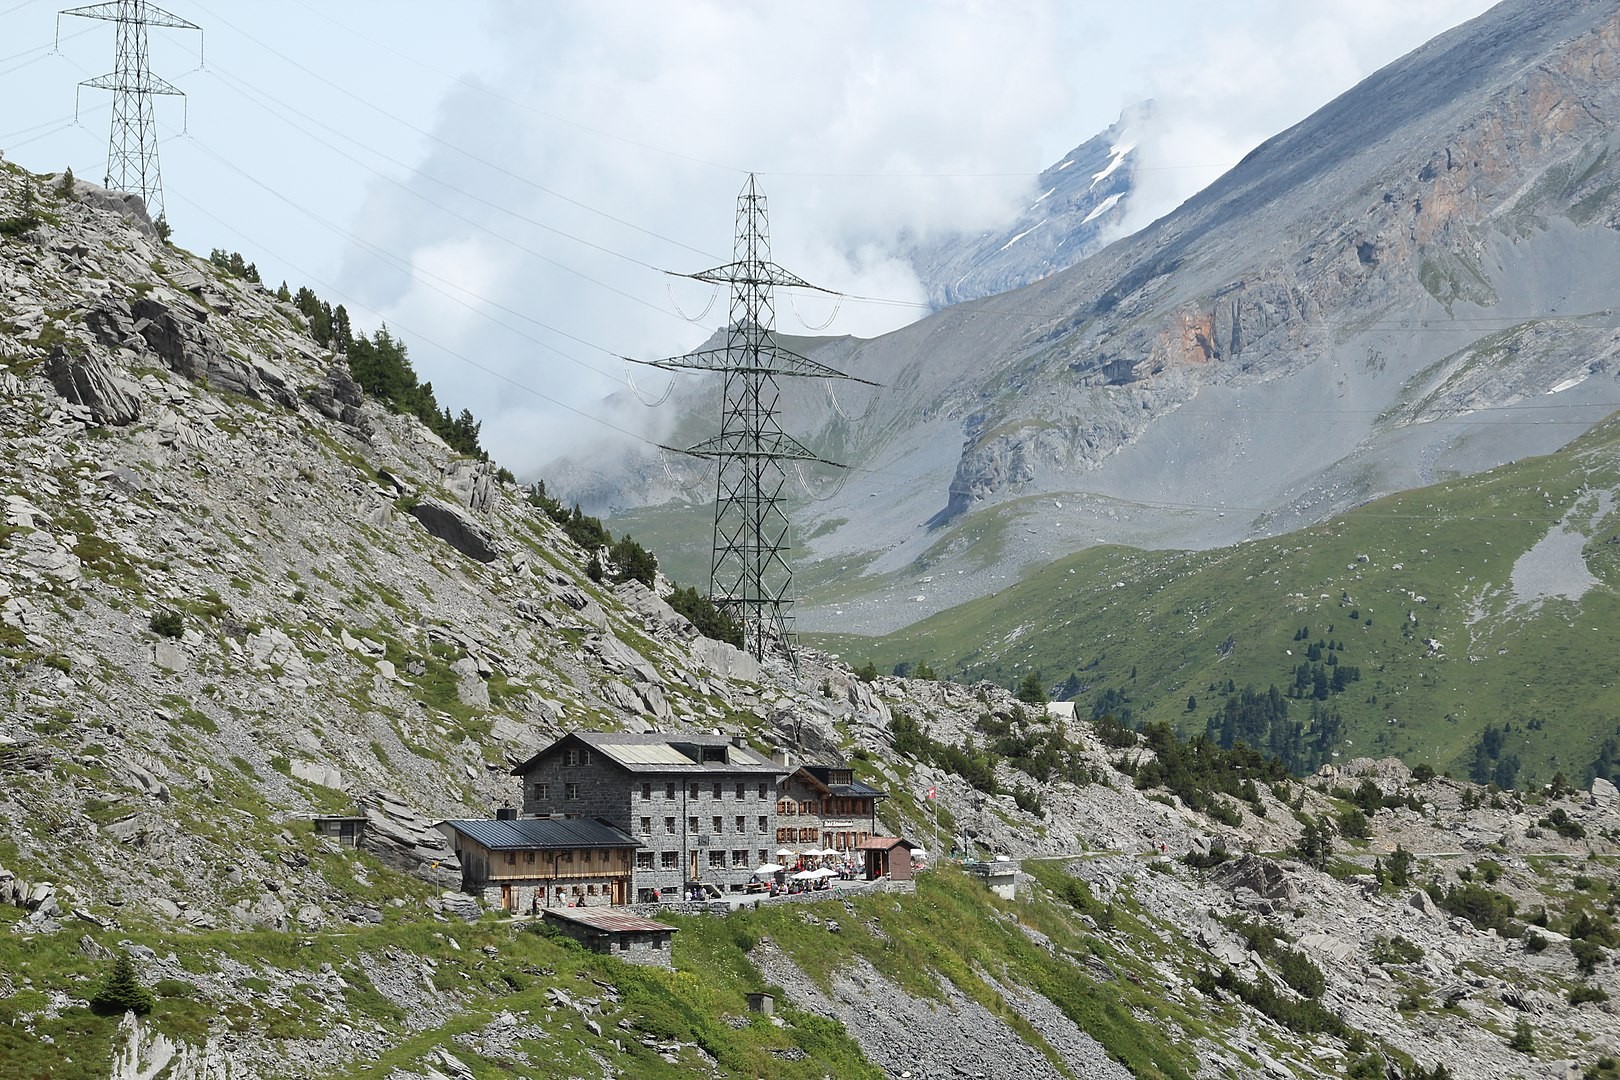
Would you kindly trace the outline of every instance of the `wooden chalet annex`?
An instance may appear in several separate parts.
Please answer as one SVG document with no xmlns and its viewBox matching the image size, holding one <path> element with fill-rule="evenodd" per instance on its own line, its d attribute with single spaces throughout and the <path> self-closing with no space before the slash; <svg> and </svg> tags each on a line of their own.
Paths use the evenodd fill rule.
<svg viewBox="0 0 1620 1080">
<path fill-rule="evenodd" d="M 497 890 L 500 906 L 508 911 L 535 912 L 550 907 L 625 905 L 631 896 L 634 852 L 642 845 L 635 839 L 604 820 L 580 818 L 502 818 L 495 820 L 448 820 L 438 826 L 450 841 L 461 863 L 463 891 L 495 902 Z"/>
<path fill-rule="evenodd" d="M 805 765 L 796 768 L 782 783 L 777 805 L 778 825 L 776 842 L 790 847 L 831 848 L 846 854 L 856 851 L 863 841 L 877 834 L 876 805 L 887 793 L 855 780 L 849 765 Z"/>
</svg>

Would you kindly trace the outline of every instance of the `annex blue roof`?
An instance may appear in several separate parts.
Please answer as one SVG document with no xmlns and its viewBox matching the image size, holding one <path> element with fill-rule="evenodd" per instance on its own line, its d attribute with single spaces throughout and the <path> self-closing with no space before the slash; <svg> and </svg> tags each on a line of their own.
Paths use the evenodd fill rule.
<svg viewBox="0 0 1620 1080">
<path fill-rule="evenodd" d="M 641 842 L 603 820 L 580 818 L 517 818 L 504 820 L 447 820 L 442 824 L 490 850 L 535 849 L 621 848 L 640 848 Z"/>
</svg>

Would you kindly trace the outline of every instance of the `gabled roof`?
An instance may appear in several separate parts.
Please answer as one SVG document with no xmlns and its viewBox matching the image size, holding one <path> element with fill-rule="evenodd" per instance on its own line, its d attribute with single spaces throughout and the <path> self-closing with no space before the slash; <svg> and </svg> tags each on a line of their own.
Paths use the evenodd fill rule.
<svg viewBox="0 0 1620 1080">
<path fill-rule="evenodd" d="M 804 780 L 811 786 L 825 793 L 836 797 L 871 798 L 886 798 L 888 793 L 858 781 L 854 781 L 848 784 L 836 784 L 828 782 L 828 777 L 833 770 L 847 770 L 849 766 L 837 765 L 810 765 L 806 764 L 794 771 L 793 776 Z"/>
<path fill-rule="evenodd" d="M 620 848 L 641 848 L 641 842 L 601 819 L 569 818 L 519 818 L 503 820 L 448 820 L 440 824 L 490 850 L 537 849 Z"/>
<path fill-rule="evenodd" d="M 707 734 L 646 734 L 580 731 L 565 735 L 512 770 L 512 775 L 526 775 L 540 762 L 570 745 L 585 748 L 627 771 L 640 775 L 693 774 L 757 774 L 761 776 L 781 776 L 790 771 L 769 758 L 745 746 L 736 746 L 728 736 Z M 721 761 L 703 761 L 703 750 L 720 751 Z"/>
<path fill-rule="evenodd" d="M 872 836 L 858 842 L 856 846 L 857 850 L 888 850 L 897 847 L 904 847 L 909 851 L 920 846 L 904 838 L 892 837 Z"/>
</svg>

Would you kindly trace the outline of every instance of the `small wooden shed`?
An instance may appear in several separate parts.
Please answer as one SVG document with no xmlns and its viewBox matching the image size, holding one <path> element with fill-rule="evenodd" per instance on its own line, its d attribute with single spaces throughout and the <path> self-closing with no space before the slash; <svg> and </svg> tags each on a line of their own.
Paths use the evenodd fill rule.
<svg viewBox="0 0 1620 1080">
<path fill-rule="evenodd" d="M 627 962 L 672 968 L 670 957 L 674 927 L 622 911 L 598 908 L 556 908 L 543 911 L 543 920 L 596 953 L 614 956 Z"/>
<path fill-rule="evenodd" d="M 905 838 L 873 836 L 861 841 L 857 846 L 864 858 L 866 880 L 873 880 L 886 876 L 895 881 L 908 881 L 912 879 L 912 850 L 918 846 Z"/>
</svg>

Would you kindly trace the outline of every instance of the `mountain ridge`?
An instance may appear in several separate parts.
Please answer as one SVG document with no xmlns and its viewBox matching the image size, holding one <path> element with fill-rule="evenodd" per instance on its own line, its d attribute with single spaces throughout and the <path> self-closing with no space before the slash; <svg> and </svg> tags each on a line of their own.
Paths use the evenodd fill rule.
<svg viewBox="0 0 1620 1080">
<path fill-rule="evenodd" d="M 981 572 L 969 555 L 990 532 L 1005 537 L 1002 563 L 1014 574 L 1097 539 L 1155 547 L 1208 547 L 1298 527 L 1381 493 L 1553 449 L 1563 441 L 1553 426 L 1517 422 L 1543 403 L 1565 406 L 1570 422 L 1595 424 L 1614 397 L 1602 269 L 1616 259 L 1612 137 L 1617 12 L 1609 2 L 1550 7 L 1511 0 L 1387 67 L 1257 151 L 1177 211 L 1072 267 L 1010 294 L 962 303 L 874 341 L 829 345 L 842 367 L 885 384 L 881 391 L 841 390 L 836 408 L 818 387 L 785 388 L 786 415 L 813 446 L 837 446 L 854 474 L 844 488 L 815 478 L 797 510 L 808 591 L 799 613 L 812 631 L 849 621 L 876 633 L 998 587 L 1009 578 Z M 637 504 L 633 466 L 626 499 L 600 479 L 595 488 L 636 530 L 665 529 L 653 500 Z M 1433 393 L 1432 377 L 1464 379 L 1466 393 L 1437 396 L 1422 416 L 1401 416 L 1397 404 Z M 843 597 L 897 577 L 853 612 Z M 864 520 L 867 492 L 889 510 L 876 522 Z M 1505 353 L 1492 338 L 1521 335 Z M 1557 402 L 1535 399 L 1560 386 Z"/>
</svg>

